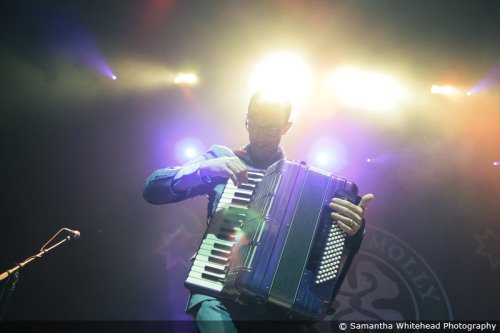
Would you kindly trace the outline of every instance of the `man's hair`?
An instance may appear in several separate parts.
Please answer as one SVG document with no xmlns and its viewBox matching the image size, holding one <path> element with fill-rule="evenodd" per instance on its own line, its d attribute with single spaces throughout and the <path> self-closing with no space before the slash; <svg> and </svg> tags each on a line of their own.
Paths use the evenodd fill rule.
<svg viewBox="0 0 500 333">
<path fill-rule="evenodd" d="M 260 91 L 253 94 L 250 100 L 248 108 L 248 115 L 250 118 L 252 114 L 256 112 L 266 112 L 281 113 L 283 116 L 284 122 L 288 122 L 291 114 L 291 108 L 292 110 L 291 102 L 287 99 L 275 96 Z"/>
</svg>

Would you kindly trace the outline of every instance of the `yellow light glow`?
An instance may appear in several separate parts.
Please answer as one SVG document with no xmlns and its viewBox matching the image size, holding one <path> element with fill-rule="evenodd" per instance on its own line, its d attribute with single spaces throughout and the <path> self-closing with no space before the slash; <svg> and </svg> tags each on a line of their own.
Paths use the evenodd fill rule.
<svg viewBox="0 0 500 333">
<path fill-rule="evenodd" d="M 374 111 L 379 111 L 390 110 L 396 107 L 406 95 L 405 89 L 393 78 L 387 75 L 379 73 L 363 71 L 352 67 L 342 67 L 326 80 L 326 86 L 334 92 L 337 97 L 347 104 L 369 110 Z"/>
<path fill-rule="evenodd" d="M 306 95 L 310 79 L 310 71 L 304 60 L 298 55 L 288 52 L 285 52 L 272 55 L 266 58 L 257 65 L 251 78 L 249 84 L 251 91 L 263 91 L 270 95 L 276 96 L 280 98 L 285 98 L 290 100 L 294 106 L 301 103 Z"/>
<path fill-rule="evenodd" d="M 198 80 L 196 75 L 191 73 L 180 73 L 175 77 L 174 82 L 176 84 L 187 84 L 191 85 L 196 83 Z"/>
<path fill-rule="evenodd" d="M 443 86 L 433 85 L 431 88 L 431 93 L 434 94 L 441 94 L 448 95 L 452 94 L 456 92 L 456 89 L 455 89 L 450 86 Z"/>
</svg>

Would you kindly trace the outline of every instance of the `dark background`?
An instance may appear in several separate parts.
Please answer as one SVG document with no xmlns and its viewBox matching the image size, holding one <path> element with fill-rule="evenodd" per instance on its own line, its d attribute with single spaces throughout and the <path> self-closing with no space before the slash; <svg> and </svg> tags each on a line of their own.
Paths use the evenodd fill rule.
<svg viewBox="0 0 500 333">
<path fill-rule="evenodd" d="M 187 269 L 187 260 L 196 249 L 203 232 L 204 197 L 171 206 L 151 206 L 142 199 L 143 182 L 154 169 L 179 164 L 174 155 L 174 143 L 184 135 L 197 137 L 207 149 L 213 142 L 237 149 L 246 143 L 243 121 L 249 95 L 246 84 L 253 65 L 266 53 L 282 48 L 302 51 L 318 73 L 346 63 L 387 70 L 405 78 L 413 93 L 398 115 L 368 114 L 320 98 L 295 116 L 294 126 L 283 142 L 289 159 L 307 159 L 308 147 L 321 134 L 335 132 L 352 153 L 349 163 L 337 172 L 356 181 L 362 194 L 373 192 L 377 198 L 370 205 L 367 223 L 396 235 L 423 258 L 436 275 L 448 295 L 454 319 L 471 320 L 499 319 L 500 237 L 499 167 L 492 164 L 500 159 L 500 119 L 498 83 L 494 68 L 500 58 L 500 1 L 361 1 L 239 1 L 0 1 L 0 145 L 1 149 L 0 264 L 1 272 L 32 255 L 62 227 L 80 230 L 82 237 L 51 251 L 22 270 L 4 319 L 12 320 L 156 320 L 189 318 L 183 314 L 187 293 L 182 285 Z M 428 93 L 432 84 L 452 84 L 466 91 L 489 75 L 492 79 L 485 92 L 453 98 Z M 161 75 L 191 69 L 200 76 L 200 84 L 191 88 L 173 86 Z M 97 58 L 104 59 L 119 79 L 114 81 L 102 74 L 105 66 L 94 63 Z M 378 156 L 377 163 L 365 163 L 367 157 Z"/>
</svg>

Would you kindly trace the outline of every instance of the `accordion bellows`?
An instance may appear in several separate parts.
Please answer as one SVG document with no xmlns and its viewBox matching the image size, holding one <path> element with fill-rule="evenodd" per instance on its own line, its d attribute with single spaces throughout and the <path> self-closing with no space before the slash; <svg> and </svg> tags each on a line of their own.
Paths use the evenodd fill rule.
<svg viewBox="0 0 500 333">
<path fill-rule="evenodd" d="M 332 312 L 331 303 L 343 280 L 339 275 L 343 269 L 348 269 L 344 264 L 347 250 L 345 245 L 346 235 L 330 217 L 331 210 L 328 205 L 333 197 L 341 197 L 357 204 L 360 200 L 354 183 L 342 177 L 336 176 L 295 161 L 281 160 L 265 170 L 249 170 L 249 183 L 236 188 L 229 180 L 217 205 L 216 211 L 208 227 L 185 283 L 186 287 L 194 291 L 230 299 L 250 305 L 258 304 L 274 314 L 277 319 L 320 320 Z"/>
</svg>

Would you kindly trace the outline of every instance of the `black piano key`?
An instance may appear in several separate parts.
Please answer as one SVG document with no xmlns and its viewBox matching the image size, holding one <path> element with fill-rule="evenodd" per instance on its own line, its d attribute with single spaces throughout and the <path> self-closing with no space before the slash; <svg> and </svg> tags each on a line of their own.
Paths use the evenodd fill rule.
<svg viewBox="0 0 500 333">
<path fill-rule="evenodd" d="M 215 248 L 223 250 L 229 251 L 233 248 L 232 247 L 227 245 L 216 243 L 213 244 L 214 248 Z"/>
<path fill-rule="evenodd" d="M 239 188 L 253 191 L 255 190 L 255 185 L 251 184 L 244 183 L 240 185 Z"/>
<path fill-rule="evenodd" d="M 236 240 L 236 239 L 235 235 L 219 234 L 215 236 L 219 239 L 220 239 L 232 242 L 235 242 Z"/>
<path fill-rule="evenodd" d="M 240 220 L 236 220 L 227 219 L 223 220 L 223 224 L 222 225 L 226 226 L 220 228 L 225 228 L 225 227 L 229 228 L 232 232 L 235 232 L 239 230 L 242 225 L 244 221 Z"/>
<path fill-rule="evenodd" d="M 232 225 L 236 227 L 240 227 L 244 220 L 245 220 L 246 216 L 242 210 L 241 208 L 235 208 L 234 206 L 230 206 L 228 210 L 224 213 L 223 223 Z"/>
<path fill-rule="evenodd" d="M 218 274 L 225 274 L 227 273 L 226 270 L 220 269 L 210 266 L 205 266 L 205 270 L 208 272 L 210 272 Z"/>
<path fill-rule="evenodd" d="M 237 231 L 238 231 L 238 229 L 229 227 L 221 227 L 220 230 L 222 232 L 229 233 L 227 234 L 233 233 Z"/>
<path fill-rule="evenodd" d="M 202 275 L 201 275 L 203 279 L 212 280 L 212 281 L 221 282 L 221 279 L 219 277 L 211 275 L 206 273 L 202 273 Z"/>
<path fill-rule="evenodd" d="M 224 257 L 228 258 L 230 254 L 226 252 L 215 250 L 211 250 L 211 252 L 212 254 L 217 256 Z"/>
<path fill-rule="evenodd" d="M 223 222 L 227 224 L 231 224 L 236 225 L 240 224 L 243 220 L 244 222 L 244 218 L 243 218 L 239 215 L 225 215 L 223 219 Z"/>
<path fill-rule="evenodd" d="M 241 192 L 235 191 L 234 195 L 236 196 L 234 197 L 238 197 L 247 198 L 251 199 L 252 195 L 252 194 L 244 192 Z"/>
<path fill-rule="evenodd" d="M 213 257 L 209 257 L 208 259 L 211 263 L 212 262 L 223 265 L 227 265 L 228 263 L 228 259 L 217 258 Z"/>
<path fill-rule="evenodd" d="M 234 197 L 231 201 L 233 202 L 231 203 L 238 204 L 248 206 L 250 202 L 251 201 L 247 198 Z"/>
</svg>

